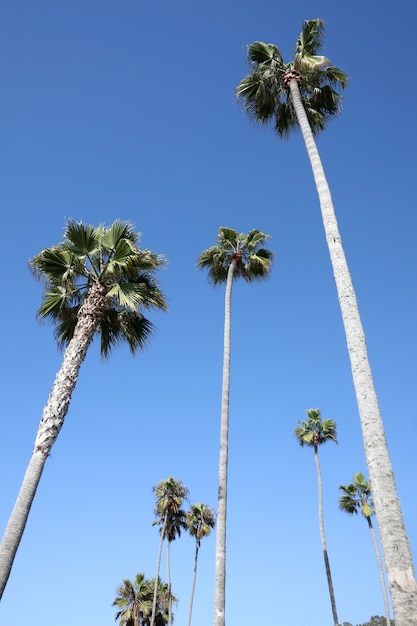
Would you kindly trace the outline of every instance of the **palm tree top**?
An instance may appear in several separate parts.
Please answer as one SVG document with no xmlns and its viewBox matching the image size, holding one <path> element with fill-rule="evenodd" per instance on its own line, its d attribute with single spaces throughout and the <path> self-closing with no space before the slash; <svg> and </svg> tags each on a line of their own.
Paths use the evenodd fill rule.
<svg viewBox="0 0 417 626">
<path fill-rule="evenodd" d="M 344 511 L 351 514 L 357 514 L 359 510 L 368 520 L 375 512 L 373 508 L 372 491 L 370 482 L 366 480 L 364 475 L 360 472 L 354 474 L 351 484 L 345 485 L 340 485 L 339 488 L 342 492 L 339 498 L 339 508 Z"/>
<path fill-rule="evenodd" d="M 229 268 L 232 262 L 236 262 L 233 278 L 243 277 L 248 282 L 267 278 L 271 268 L 273 257 L 273 253 L 261 246 L 271 237 L 258 229 L 251 229 L 247 235 L 227 227 L 220 227 L 217 236 L 217 244 L 202 252 L 199 257 L 197 263 L 198 269 L 208 269 L 209 280 L 216 285 L 226 282 Z"/>
<path fill-rule="evenodd" d="M 292 78 L 297 80 L 305 109 L 312 131 L 316 134 L 325 128 L 329 119 L 339 112 L 341 107 L 341 95 L 337 90 L 347 87 L 348 78 L 345 72 L 331 64 L 328 58 L 319 54 L 323 43 L 325 27 L 322 19 L 304 20 L 301 32 L 296 42 L 293 59 L 286 64 L 280 50 L 276 44 L 259 41 L 255 41 L 247 47 L 247 60 L 252 72 L 240 82 L 236 89 L 236 95 L 252 122 L 267 124 L 272 122 L 278 135 L 285 138 L 297 128 L 298 124 L 289 91 L 289 85 Z"/>
<path fill-rule="evenodd" d="M 328 418 L 323 420 L 321 418 L 321 413 L 319 409 L 310 409 L 306 411 L 309 420 L 300 420 L 294 432 L 295 435 L 301 447 L 306 446 L 311 446 L 315 448 L 329 440 L 331 440 L 337 443 L 336 430 L 336 422 L 333 420 Z"/>
<path fill-rule="evenodd" d="M 157 309 L 166 310 L 167 305 L 154 274 L 167 263 L 165 257 L 138 247 L 140 236 L 129 222 L 115 221 L 109 228 L 102 224 L 97 227 L 70 219 L 66 225 L 63 240 L 55 246 L 44 249 L 28 262 L 36 279 L 44 281 L 44 297 L 37 314 L 40 319 L 50 319 L 55 325 L 55 336 L 60 347 L 65 347 L 73 336 L 80 310 L 93 288 L 105 304 L 100 315 L 101 351 L 103 357 L 107 357 L 113 345 L 126 341 L 132 352 L 144 347 L 150 336 L 154 325 L 142 315 L 141 310 Z"/>
</svg>

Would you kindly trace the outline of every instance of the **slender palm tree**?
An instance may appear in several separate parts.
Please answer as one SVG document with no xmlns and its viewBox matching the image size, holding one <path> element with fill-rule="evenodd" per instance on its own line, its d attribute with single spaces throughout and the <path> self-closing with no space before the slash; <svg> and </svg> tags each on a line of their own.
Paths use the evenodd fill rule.
<svg viewBox="0 0 417 626">
<path fill-rule="evenodd" d="M 191 536 L 195 538 L 196 545 L 195 549 L 194 568 L 194 572 L 190 599 L 190 603 L 188 621 L 188 626 L 191 626 L 192 610 L 196 582 L 198 558 L 201 539 L 209 535 L 212 529 L 215 525 L 215 513 L 209 506 L 202 503 L 192 504 L 187 514 L 187 527 Z"/>
<path fill-rule="evenodd" d="M 285 137 L 298 128 L 301 130 L 314 176 L 343 320 L 357 401 L 368 469 L 374 496 L 374 501 L 397 626 L 417 624 L 417 585 L 409 542 L 404 523 L 368 356 L 365 336 L 361 321 L 357 302 L 339 231 L 331 195 L 314 137 L 340 109 L 341 97 L 336 89 L 347 86 L 347 75 L 320 54 L 324 33 L 324 25 L 322 19 L 304 21 L 301 33 L 296 43 L 294 59 L 286 64 L 277 45 L 257 41 L 249 46 L 247 56 L 252 72 L 238 84 L 236 92 L 248 115 L 253 121 L 266 124 L 272 123 L 279 137 Z"/>
<path fill-rule="evenodd" d="M 272 263 L 273 255 L 270 251 L 262 247 L 264 243 L 269 236 L 259 230 L 253 229 L 246 235 L 229 228 L 221 227 L 218 232 L 216 245 L 202 252 L 196 265 L 200 269 L 207 268 L 209 278 L 214 285 L 226 283 L 225 298 L 224 343 L 221 412 L 220 441 L 216 546 L 214 621 L 214 626 L 224 626 L 225 620 L 226 541 L 227 487 L 228 463 L 228 432 L 229 410 L 230 365 L 231 302 L 233 281 L 240 276 L 248 282 L 268 277 Z"/>
<path fill-rule="evenodd" d="M 372 497 L 371 484 L 367 481 L 362 473 L 358 472 L 353 477 L 352 483 L 345 485 L 340 485 L 339 488 L 342 492 L 339 498 L 339 508 L 349 514 L 357 514 L 359 510 L 366 519 L 371 536 L 376 556 L 381 585 L 383 596 L 386 620 L 387 626 L 390 626 L 390 610 L 382 560 L 379 549 L 371 517 L 374 513 Z"/>
<path fill-rule="evenodd" d="M 163 543 L 166 539 L 167 545 L 168 598 L 169 626 L 172 622 L 171 582 L 170 579 L 170 554 L 169 545 L 180 533 L 182 528 L 186 528 L 186 517 L 185 513 L 181 507 L 184 499 L 188 497 L 188 488 L 180 481 L 170 476 L 168 479 L 161 481 L 152 487 L 156 498 L 155 514 L 157 518 L 152 525 L 160 524 L 160 541 L 158 553 L 152 612 L 150 626 L 155 626 L 157 594 L 157 582 L 159 578 L 160 567 Z"/>
<path fill-rule="evenodd" d="M 116 606 L 120 609 L 116 614 L 115 621 L 119 620 L 120 626 L 149 626 L 151 617 L 154 591 L 154 580 L 147 580 L 143 574 L 137 574 L 133 583 L 126 578 L 117 590 L 117 595 L 112 606 Z M 158 579 L 157 584 L 157 609 L 155 622 L 156 626 L 165 626 L 168 622 L 168 585 Z M 174 601 L 177 601 L 174 596 Z"/>
<path fill-rule="evenodd" d="M 319 409 L 311 409 L 307 411 L 308 420 L 300 420 L 295 430 L 295 435 L 299 443 L 302 447 L 307 446 L 312 447 L 314 451 L 314 458 L 316 467 L 318 484 L 318 506 L 320 534 L 331 604 L 334 626 L 338 626 L 338 620 L 335 597 L 328 554 L 325 535 L 323 510 L 322 480 L 318 452 L 319 446 L 331 440 L 337 443 L 336 434 L 336 424 L 334 420 L 330 419 L 321 420 L 321 415 Z"/>
<path fill-rule="evenodd" d="M 150 337 L 153 326 L 141 311 L 152 309 L 166 309 L 166 303 L 154 275 L 155 271 L 163 265 L 164 258 L 148 250 L 138 248 L 139 235 L 129 224 L 116 221 L 109 227 L 95 227 L 71 221 L 67 225 L 63 241 L 55 246 L 43 250 L 29 262 L 36 277 L 45 281 L 45 293 L 38 315 L 41 319 L 50 318 L 55 324 L 55 334 L 59 345 L 65 349 L 61 367 L 56 376 L 38 428 L 34 448 L 13 510 L 6 528 L 0 548 L 0 599 L 4 591 L 46 461 L 62 427 L 78 377 L 80 367 L 86 356 L 87 350 L 95 335 L 101 335 L 101 355 L 108 357 L 113 346 L 126 341 L 132 353 L 145 346 Z"/>
</svg>

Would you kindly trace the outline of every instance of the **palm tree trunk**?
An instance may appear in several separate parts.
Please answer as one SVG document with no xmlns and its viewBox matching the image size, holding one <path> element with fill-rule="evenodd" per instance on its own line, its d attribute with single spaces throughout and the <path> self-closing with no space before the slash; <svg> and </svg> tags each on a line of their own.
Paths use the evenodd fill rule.
<svg viewBox="0 0 417 626">
<path fill-rule="evenodd" d="M 377 560 L 378 568 L 380 579 L 383 596 L 384 606 L 385 610 L 386 626 L 390 626 L 390 611 L 387 591 L 385 582 L 384 571 L 382 561 L 380 554 L 376 537 L 371 518 L 367 516 L 368 527 L 370 531 L 373 544 Z"/>
<path fill-rule="evenodd" d="M 314 448 L 314 456 L 317 474 L 318 484 L 318 504 L 319 524 L 321 541 L 327 579 L 331 603 L 332 613 L 333 614 L 334 626 L 338 626 L 339 623 L 337 614 L 335 597 L 328 555 L 325 535 L 323 510 L 322 480 L 317 445 Z"/>
<path fill-rule="evenodd" d="M 228 457 L 229 403 L 230 375 L 231 329 L 231 304 L 233 277 L 237 260 L 233 260 L 230 265 L 228 271 L 225 294 L 224 346 L 221 409 L 220 446 L 218 484 L 218 496 L 216 542 L 215 577 L 214 610 L 214 626 L 225 626 L 225 596 L 226 574 L 226 531 L 227 497 Z"/>
<path fill-rule="evenodd" d="M 167 538 L 166 543 L 166 549 L 167 571 L 168 597 L 168 626 L 172 626 L 172 603 L 171 582 L 171 578 L 170 555 L 170 542 Z"/>
<path fill-rule="evenodd" d="M 160 536 L 160 541 L 157 560 L 157 564 L 155 580 L 154 585 L 153 599 L 152 612 L 151 617 L 150 626 L 154 626 L 156 611 L 157 600 L 158 586 L 160 567 L 162 551 L 163 542 L 165 537 L 165 532 L 167 523 L 168 515 L 166 511 L 164 521 Z"/>
<path fill-rule="evenodd" d="M 194 564 L 194 573 L 193 577 L 191 593 L 189 611 L 188 622 L 188 626 L 191 626 L 191 622 L 193 603 L 195 589 L 197 573 L 198 556 L 199 548 L 199 542 L 200 541 L 196 540 L 196 546 Z"/>
<path fill-rule="evenodd" d="M 360 317 L 357 302 L 338 227 L 330 191 L 310 126 L 301 100 L 298 82 L 293 79 L 289 85 L 294 106 L 306 147 L 313 173 L 320 202 L 321 212 L 343 320 L 362 430 L 363 441 L 378 523 L 391 594 L 396 626 L 417 626 L 417 587 L 409 542 L 405 528 L 385 436 L 383 424 L 368 357 L 365 336 Z"/>
<path fill-rule="evenodd" d="M 104 298 L 101 286 L 97 284 L 92 286 L 79 315 L 74 334 L 65 351 L 61 367 L 56 376 L 38 428 L 33 452 L 12 512 L 5 530 L 0 549 L 0 599 L 1 599 L 11 571 L 16 553 L 23 535 L 33 501 L 39 484 L 46 460 L 59 434 L 68 411 L 72 394 L 76 385 L 80 368 L 86 356 L 87 350 L 94 336 L 104 305 Z"/>
</svg>

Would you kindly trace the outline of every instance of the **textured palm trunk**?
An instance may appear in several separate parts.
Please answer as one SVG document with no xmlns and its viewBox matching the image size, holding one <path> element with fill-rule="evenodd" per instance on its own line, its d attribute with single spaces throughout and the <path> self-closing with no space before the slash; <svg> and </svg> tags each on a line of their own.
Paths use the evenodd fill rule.
<svg viewBox="0 0 417 626">
<path fill-rule="evenodd" d="M 193 602 L 195 589 L 197 573 L 198 556 L 199 548 L 199 542 L 200 541 L 196 540 L 196 546 L 194 564 L 194 571 L 192 585 L 189 610 L 188 622 L 188 626 L 191 626 L 192 610 L 193 606 Z"/>
<path fill-rule="evenodd" d="M 383 596 L 384 606 L 385 610 L 386 626 L 390 626 L 390 611 L 386 586 L 385 582 L 384 571 L 382 562 L 375 533 L 372 522 L 370 517 L 366 517 L 372 540 L 376 556 L 381 585 Z"/>
<path fill-rule="evenodd" d="M 231 304 L 233 277 L 236 264 L 235 258 L 229 266 L 226 284 L 225 299 L 224 342 L 222 387 L 221 412 L 220 445 L 218 483 L 218 499 L 216 533 L 215 583 L 214 602 L 214 626 L 225 626 L 225 597 L 226 575 L 226 532 L 227 498 L 228 458 L 229 403 L 230 376 L 231 328 Z"/>
<path fill-rule="evenodd" d="M 154 586 L 152 610 L 150 626 L 154 626 L 156 613 L 157 596 L 158 590 L 158 585 L 161 559 L 163 542 L 165 537 L 165 532 L 167 523 L 168 515 L 166 511 L 163 526 L 161 532 L 159 548 L 158 552 L 156 573 Z"/>
<path fill-rule="evenodd" d="M 323 510 L 322 480 L 317 445 L 314 448 L 314 456 L 317 474 L 318 486 L 318 505 L 319 525 L 322 548 L 324 558 L 325 568 L 329 591 L 332 611 L 334 626 L 338 626 L 339 623 L 337 614 L 335 597 L 328 554 L 325 534 Z"/>
<path fill-rule="evenodd" d="M 319 198 L 323 222 L 342 315 L 361 425 L 365 452 L 370 480 L 372 487 L 382 546 L 391 594 L 396 626 L 417 626 L 417 587 L 409 542 L 405 528 L 385 436 L 383 424 L 368 357 L 365 337 L 359 313 L 356 297 L 341 240 L 330 191 L 314 139 L 301 99 L 297 80 L 293 79 L 289 83 L 292 99 L 309 158 Z"/>
<path fill-rule="evenodd" d="M 105 292 L 103 287 L 98 283 L 92 286 L 80 312 L 74 334 L 65 351 L 61 367 L 56 376 L 38 428 L 33 452 L 30 460 L 15 504 L 4 533 L 0 549 L 0 597 L 1 599 L 9 577 L 17 550 L 23 535 L 33 501 L 39 484 L 46 460 L 58 436 L 69 408 L 70 400 L 76 384 L 80 368 L 86 356 L 87 350 L 93 338 L 105 305 Z"/>
</svg>

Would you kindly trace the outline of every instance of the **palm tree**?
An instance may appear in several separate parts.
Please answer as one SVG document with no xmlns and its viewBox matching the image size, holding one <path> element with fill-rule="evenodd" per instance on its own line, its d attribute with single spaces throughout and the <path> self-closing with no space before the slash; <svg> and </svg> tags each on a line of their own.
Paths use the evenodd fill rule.
<svg viewBox="0 0 417 626">
<path fill-rule="evenodd" d="M 150 626 L 154 626 L 156 613 L 157 591 L 157 582 L 159 577 L 161 558 L 163 542 L 166 538 L 167 544 L 167 561 L 168 583 L 168 596 L 169 626 L 172 622 L 172 614 L 170 570 L 170 554 L 169 545 L 176 537 L 180 535 L 181 529 L 186 527 L 185 513 L 181 508 L 184 498 L 188 498 L 188 488 L 180 481 L 170 476 L 168 479 L 161 481 L 152 487 L 156 498 L 155 514 L 158 518 L 153 523 L 161 526 L 160 531 L 160 541 L 158 553 L 157 564 L 151 621 Z"/>
<path fill-rule="evenodd" d="M 342 492 L 339 498 L 339 508 L 344 511 L 350 514 L 357 514 L 359 510 L 366 519 L 371 536 L 377 560 L 378 567 L 382 590 L 385 610 L 386 622 L 387 626 L 390 626 L 390 612 L 383 565 L 371 517 L 375 512 L 373 508 L 371 485 L 365 478 L 361 472 L 354 474 L 352 483 L 345 485 L 340 485 L 339 488 Z"/>
<path fill-rule="evenodd" d="M 209 506 L 202 503 L 192 504 L 189 511 L 187 513 L 187 527 L 191 536 L 195 537 L 196 545 L 195 549 L 194 570 L 190 602 L 188 622 L 188 626 L 191 626 L 191 620 L 197 572 L 198 557 L 201 539 L 209 535 L 212 529 L 215 525 L 215 513 Z"/>
<path fill-rule="evenodd" d="M 295 56 L 291 62 L 285 64 L 277 45 L 256 41 L 248 47 L 248 58 L 252 71 L 237 87 L 237 96 L 244 104 L 247 113 L 253 121 L 266 124 L 272 123 L 279 137 L 284 137 L 300 127 L 308 154 L 318 194 L 326 237 L 342 314 L 356 395 L 369 474 L 373 490 L 375 507 L 391 592 L 394 613 L 400 626 L 417 623 L 417 587 L 409 542 L 405 528 L 378 402 L 367 352 L 366 341 L 356 298 L 339 231 L 330 191 L 314 138 L 327 124 L 331 117 L 339 112 L 341 97 L 336 88 L 347 86 L 346 74 L 331 64 L 326 57 L 319 55 L 324 35 L 324 25 L 321 19 L 305 21 L 295 47 Z"/>
<path fill-rule="evenodd" d="M 86 356 L 87 350 L 96 334 L 101 335 L 101 352 L 104 358 L 109 356 L 112 347 L 126 340 L 132 353 L 145 346 L 150 337 L 153 326 L 141 311 L 151 309 L 166 309 L 166 303 L 153 273 L 164 264 L 164 258 L 138 246 L 139 236 L 129 224 L 116 221 L 108 228 L 103 226 L 95 227 L 71 221 L 67 225 L 63 242 L 39 252 L 30 262 L 34 275 L 45 282 L 44 299 L 38 312 L 39 318 L 50 318 L 56 325 L 55 335 L 59 345 L 65 348 L 61 367 L 56 376 L 38 428 L 33 452 L 0 547 L 0 599 L 4 591 L 46 461 L 62 427 L 78 377 L 80 367 Z"/>
<path fill-rule="evenodd" d="M 126 578 L 117 590 L 117 596 L 113 602 L 113 606 L 117 606 L 120 610 L 116 613 L 115 621 L 120 620 L 120 626 L 149 626 L 151 617 L 154 591 L 154 580 L 148 581 L 143 574 L 137 574 L 133 583 Z M 158 579 L 157 586 L 157 609 L 155 623 L 158 626 L 165 626 L 168 622 L 168 585 Z"/>
<path fill-rule="evenodd" d="M 239 277 L 243 277 L 248 283 L 256 279 L 265 279 L 269 274 L 272 262 L 273 254 L 262 246 L 269 236 L 259 230 L 253 229 L 246 235 L 229 228 L 221 227 L 218 232 L 216 245 L 202 252 L 196 265 L 200 269 L 207 268 L 209 278 L 214 285 L 226 283 L 225 298 L 224 343 L 221 412 L 220 441 L 216 546 L 215 586 L 214 609 L 215 616 L 214 621 L 215 626 L 224 626 L 225 620 L 226 539 L 227 487 L 228 459 L 228 431 L 229 409 L 230 367 L 230 342 L 232 285 L 234 280 Z"/>
<path fill-rule="evenodd" d="M 318 483 L 318 506 L 320 534 L 324 559 L 325 567 L 331 603 L 332 612 L 335 626 L 339 624 L 338 619 L 333 585 L 327 548 L 325 534 L 323 512 L 322 480 L 318 452 L 319 446 L 331 440 L 337 443 L 336 434 L 336 424 L 334 420 L 330 419 L 321 420 L 321 415 L 319 409 L 311 409 L 307 411 L 308 420 L 300 420 L 295 430 L 295 435 L 299 443 L 302 447 L 307 446 L 313 447 Z"/>
</svg>

